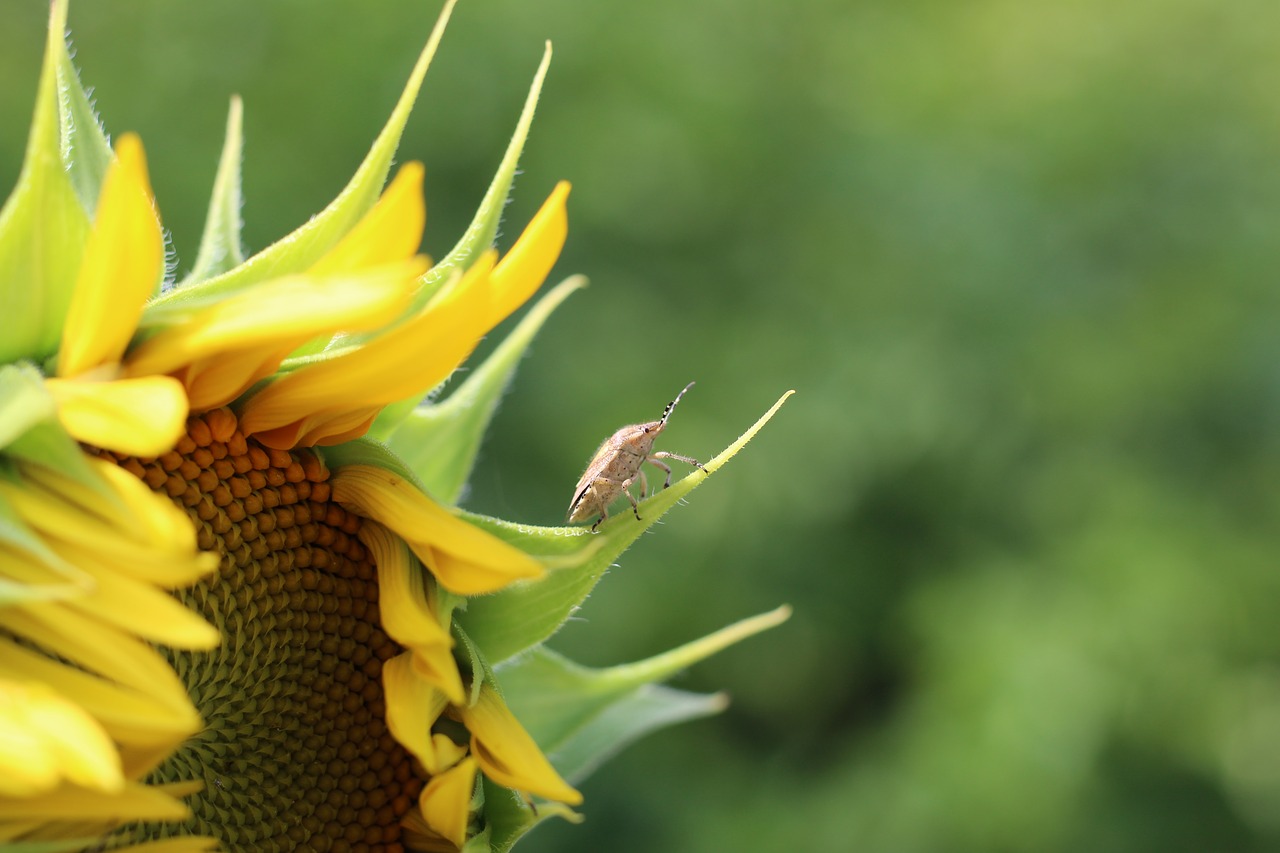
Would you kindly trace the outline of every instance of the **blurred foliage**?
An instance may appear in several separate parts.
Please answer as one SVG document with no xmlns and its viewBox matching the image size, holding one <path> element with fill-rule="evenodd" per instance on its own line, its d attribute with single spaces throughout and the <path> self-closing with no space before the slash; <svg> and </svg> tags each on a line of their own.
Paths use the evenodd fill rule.
<svg viewBox="0 0 1280 853">
<path fill-rule="evenodd" d="M 1280 383 L 1276 274 L 1280 229 L 1280 6 L 1260 0 L 1082 0 L 1078 2 L 834 0 L 608 3 L 463 0 L 401 151 L 428 164 L 429 251 L 439 256 L 459 233 L 498 159 L 546 37 L 557 53 L 507 221 L 508 242 L 559 177 L 575 181 L 570 242 L 559 269 L 593 279 L 548 325 L 501 410 L 466 506 L 510 518 L 555 524 L 595 443 L 621 424 L 651 417 L 690 379 L 698 380 L 662 440 L 667 450 L 708 457 L 791 386 L 800 392 L 731 470 L 632 550 L 553 645 L 589 665 L 639 658 L 785 600 L 797 608 L 789 625 L 690 671 L 679 687 L 731 690 L 729 713 L 633 746 L 586 785 L 588 823 L 538 830 L 528 850 L 1186 851 L 1276 849 L 1280 844 L 1280 639 L 1277 635 Z M 192 262 L 230 93 L 246 97 L 246 242 L 259 249 L 320 208 L 345 181 L 387 113 L 438 8 L 438 2 L 78 2 L 70 16 L 83 74 L 113 132 L 140 131 L 178 257 Z M 6 6 L 0 33 L 0 180 L 13 184 L 32 98 L 46 4 L 29 0 Z"/>
</svg>

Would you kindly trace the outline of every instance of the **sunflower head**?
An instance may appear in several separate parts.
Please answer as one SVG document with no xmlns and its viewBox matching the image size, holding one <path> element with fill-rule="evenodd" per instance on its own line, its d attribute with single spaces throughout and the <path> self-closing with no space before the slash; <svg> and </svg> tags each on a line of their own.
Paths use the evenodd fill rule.
<svg viewBox="0 0 1280 853">
<path fill-rule="evenodd" d="M 577 820 L 581 780 L 607 753 L 655 727 L 720 710 L 722 698 L 653 690 L 652 683 L 787 616 L 783 608 L 643 662 L 605 669 L 579 667 L 544 646 L 622 551 L 650 524 L 740 449 L 782 401 L 706 467 L 645 502 L 644 522 L 620 516 L 595 529 L 533 527 L 470 514 L 455 507 L 489 418 L 525 347 L 558 304 L 584 284 L 575 276 L 548 291 L 484 362 L 442 399 L 438 392 L 480 340 L 542 288 L 566 239 L 568 184 L 559 183 L 513 244 L 499 251 L 493 241 L 551 54 L 545 54 L 510 143 L 470 228 L 438 263 L 418 254 L 425 220 L 422 165 L 390 167 L 405 123 L 452 6 L 448 4 L 387 123 L 346 188 L 322 211 L 278 242 L 246 258 L 238 230 L 241 108 L 234 99 L 202 244 L 181 280 L 165 262 L 165 243 L 139 136 L 124 134 L 111 146 L 93 114 L 64 42 L 66 1 L 54 2 L 37 104 L 21 176 L 0 214 L 0 303 L 6 307 L 6 334 L 0 337 L 0 841 L 45 850 L 504 850 L 548 816 Z"/>
</svg>

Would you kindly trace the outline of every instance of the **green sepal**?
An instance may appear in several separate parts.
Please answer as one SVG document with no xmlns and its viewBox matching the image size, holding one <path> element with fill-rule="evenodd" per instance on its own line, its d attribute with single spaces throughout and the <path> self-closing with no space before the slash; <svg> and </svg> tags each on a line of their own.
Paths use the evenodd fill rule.
<svg viewBox="0 0 1280 853">
<path fill-rule="evenodd" d="M 737 622 L 705 637 L 639 662 L 598 669 L 581 666 L 542 646 L 497 669 L 507 703 L 559 771 L 568 780 L 575 785 L 615 752 L 647 733 L 680 722 L 717 713 L 728 704 L 722 694 L 697 694 L 661 687 L 658 683 L 726 648 L 785 621 L 790 615 L 790 608 L 786 606 Z"/>
<path fill-rule="evenodd" d="M 461 516 L 544 561 L 552 571 L 537 581 L 520 581 L 494 594 L 470 598 L 466 610 L 454 616 L 490 661 L 496 665 L 539 644 L 554 634 L 585 598 L 618 556 L 674 505 L 724 465 L 762 428 L 793 392 L 789 390 L 757 422 L 724 451 L 705 464 L 706 472 L 696 471 L 640 503 L 641 521 L 637 522 L 630 512 L 614 515 L 593 533 L 586 527 L 533 527 L 461 512 Z"/>
<path fill-rule="evenodd" d="M 537 303 L 494 351 L 443 401 L 423 404 L 406 412 L 396 412 L 393 407 L 383 410 L 370 433 L 373 437 L 382 439 L 420 478 L 432 495 L 450 504 L 457 502 L 468 480 L 488 425 L 523 355 L 548 317 L 571 293 L 586 285 L 586 278 L 574 276 L 557 285 Z"/>
<path fill-rule="evenodd" d="M 235 292 L 266 279 L 302 272 L 315 263 L 359 222 L 377 201 L 390 169 L 394 155 L 428 67 L 434 55 L 455 1 L 448 0 L 389 119 L 348 184 L 328 206 L 295 231 L 223 274 L 168 291 L 148 305 L 140 323 L 143 328 L 164 323 L 165 314 L 191 299 Z"/>
<path fill-rule="evenodd" d="M 502 214 L 532 122 L 543 83 L 550 63 L 551 48 L 548 42 L 541 64 L 536 72 L 515 130 L 497 170 L 468 227 L 455 246 L 437 263 L 423 275 L 409 311 L 414 312 L 423 308 L 446 283 L 469 268 L 476 258 L 494 243 Z M 307 358 L 323 351 L 325 356 L 351 348 L 380 334 L 376 331 L 341 335 L 332 342 L 314 341 L 294 352 L 285 367 L 296 367 L 307 362 Z M 422 397 L 416 396 L 391 407 L 387 418 L 392 421 L 418 404 Z"/>
<path fill-rule="evenodd" d="M 468 838 L 461 849 L 461 853 L 489 853 L 492 849 L 490 842 L 490 831 L 487 827 L 472 837 Z M 478 773 L 477 778 L 478 784 L 482 784 L 481 777 Z M 4 853 L 1 849 L 0 853 Z"/>
<path fill-rule="evenodd" d="M 434 498 L 414 472 L 394 453 L 384 444 L 366 436 L 336 445 L 312 448 L 331 471 L 349 465 L 371 465 L 393 472 L 409 481 L 426 494 Z"/>
<path fill-rule="evenodd" d="M 484 778 L 485 810 L 486 827 L 483 836 L 488 846 L 473 848 L 479 853 L 507 853 L 519 839 L 539 824 L 551 818 L 560 818 L 576 824 L 582 822 L 583 816 L 565 805 L 554 802 L 539 802 L 535 811 L 519 794 Z M 463 853 L 473 853 L 469 842 Z"/>
<path fill-rule="evenodd" d="M 24 357 L 41 362 L 57 350 L 90 226 L 90 216 L 78 195 L 67 163 L 63 159 L 63 125 L 60 113 L 59 66 L 66 53 L 64 34 L 67 8 L 65 0 L 52 4 L 45 57 L 40 77 L 34 114 L 23 165 L 14 189 L 0 211 L 0 316 L 5 317 L 5 332 L 0 337 L 0 362 L 12 362 Z"/>
<path fill-rule="evenodd" d="M 479 701 L 481 687 L 486 681 L 492 686 L 497 686 L 497 680 L 493 669 L 480 650 L 463 629 L 454 622 L 451 626 L 451 631 L 463 656 L 466 665 L 470 673 L 470 685 L 467 698 L 467 705 L 473 705 Z"/>
<path fill-rule="evenodd" d="M 224 144 L 215 178 L 202 239 L 192 270 L 176 287 L 185 287 L 227 272 L 244 262 L 241 235 L 242 219 L 241 167 L 243 150 L 242 118 L 243 108 L 241 99 L 237 96 L 231 99 L 224 139 Z"/>
<path fill-rule="evenodd" d="M 105 176 L 114 156 L 101 122 L 92 105 L 72 61 L 64 36 L 65 27 L 60 27 L 57 31 L 59 37 L 50 41 L 55 57 L 58 90 L 63 96 L 58 100 L 64 164 L 68 171 L 73 186 L 87 215 L 93 216 Z M 66 0 L 60 0 L 61 13 L 65 25 Z"/>
<path fill-rule="evenodd" d="M 425 274 L 422 289 L 415 296 L 415 307 L 422 307 L 454 273 L 468 269 L 477 257 L 494 243 L 502 214 L 533 119 L 541 89 L 547 73 L 552 55 L 551 44 L 547 42 L 543 57 L 532 83 L 515 130 L 492 181 L 481 202 L 471 223 L 455 246 Z"/>
</svg>

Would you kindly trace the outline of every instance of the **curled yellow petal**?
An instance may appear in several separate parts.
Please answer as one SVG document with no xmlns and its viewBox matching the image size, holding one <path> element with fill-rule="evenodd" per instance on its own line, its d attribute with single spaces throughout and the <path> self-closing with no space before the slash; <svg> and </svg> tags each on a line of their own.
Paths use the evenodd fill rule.
<svg viewBox="0 0 1280 853">
<path fill-rule="evenodd" d="M 46 380 L 46 386 L 57 404 L 59 420 L 70 435 L 84 443 L 134 456 L 157 456 L 171 450 L 183 433 L 188 412 L 188 400 L 181 384 L 170 377 L 153 376 L 134 379 L 102 381 L 51 378 Z"/>
<path fill-rule="evenodd" d="M 462 721 L 472 736 L 471 750 L 482 771 L 493 781 L 510 788 L 572 805 L 581 804 L 583 795 L 563 780 L 493 688 L 487 683 L 481 686 L 477 701 L 473 706 L 458 708 Z"/>
<path fill-rule="evenodd" d="M 567 232 L 566 200 L 570 185 L 560 183 L 504 258 L 495 267 L 495 254 L 487 251 L 459 278 L 445 286 L 437 296 L 404 322 L 351 351 L 301 368 L 270 383 L 247 400 L 239 416 L 242 429 L 270 447 L 286 449 L 298 446 L 332 445 L 362 435 L 384 405 L 421 396 L 444 380 L 471 352 L 482 336 L 530 297 L 544 281 L 562 249 Z"/>
<path fill-rule="evenodd" d="M 55 790 L 64 781 L 98 791 L 120 791 L 124 786 L 119 754 L 100 724 L 79 706 L 43 684 L 22 684 L 0 679 L 0 795 L 26 797 Z"/>
<path fill-rule="evenodd" d="M 397 326 L 353 350 L 301 368 L 275 380 L 247 400 L 240 414 L 240 428 L 272 447 L 287 447 L 271 437 L 274 431 L 290 436 L 346 434 L 359 422 L 353 415 L 428 391 L 450 374 L 490 327 L 486 286 L 493 263 L 493 253 L 487 253 L 463 275 L 458 285 Z"/>
<path fill-rule="evenodd" d="M 383 666 L 382 674 L 387 726 L 393 736 L 408 751 L 430 772 L 439 772 L 458 758 L 453 751 L 443 754 L 438 751 L 439 744 L 433 739 L 431 728 L 449 703 L 444 694 L 413 671 L 412 653 L 405 652 L 387 661 Z"/>
<path fill-rule="evenodd" d="M 443 692 L 451 703 L 461 704 L 465 696 L 462 680 L 452 654 L 454 641 L 447 628 L 441 625 L 429 601 L 424 570 L 416 563 L 404 542 L 375 522 L 367 522 L 361 527 L 360 539 L 370 550 L 377 568 L 379 583 L 379 607 L 382 624 L 388 635 L 401 646 L 411 651 L 414 670 L 423 678 Z"/>
<path fill-rule="evenodd" d="M 426 258 L 412 257 L 355 272 L 346 272 L 327 277 L 293 276 L 271 281 L 193 310 L 174 325 L 150 337 L 128 354 L 124 366 L 126 375 L 170 374 L 176 376 L 187 389 L 193 410 L 205 410 L 229 403 L 260 379 L 272 374 L 288 354 L 312 338 L 340 331 L 367 331 L 391 323 L 408 307 L 415 282 L 428 266 Z"/>
<path fill-rule="evenodd" d="M 496 591 L 517 580 L 540 577 L 545 572 L 540 563 L 521 550 L 470 524 L 434 502 L 412 484 L 393 472 L 370 465 L 349 465 L 337 470 L 331 480 L 333 499 L 366 517 L 374 519 L 397 534 L 423 562 L 444 588 L 461 595 L 477 595 Z"/>
<path fill-rule="evenodd" d="M 560 181 L 521 235 L 490 276 L 492 299 L 490 326 L 496 325 L 527 300 L 543 283 L 559 256 L 567 236 L 567 221 L 566 202 L 571 186 L 567 181 Z"/>
<path fill-rule="evenodd" d="M 116 157 L 107 170 L 98 200 L 94 221 L 85 249 L 64 328 L 58 363 L 58 376 L 74 376 L 101 365 L 119 362 L 136 328 L 145 303 L 159 283 L 163 262 L 163 240 L 159 221 L 155 212 L 142 144 L 136 135 L 124 134 L 116 144 Z"/>
<path fill-rule="evenodd" d="M 313 275 L 326 275 L 351 271 L 407 258 L 415 254 L 420 244 L 425 223 L 425 207 L 422 188 L 424 169 L 420 162 L 405 163 L 375 205 L 342 239 L 307 271 Z"/>
<path fill-rule="evenodd" d="M 421 793 L 419 800 L 422 816 L 430 828 L 459 848 L 464 844 L 469 821 L 477 771 L 477 762 L 469 756 L 444 772 L 433 776 Z"/>
</svg>

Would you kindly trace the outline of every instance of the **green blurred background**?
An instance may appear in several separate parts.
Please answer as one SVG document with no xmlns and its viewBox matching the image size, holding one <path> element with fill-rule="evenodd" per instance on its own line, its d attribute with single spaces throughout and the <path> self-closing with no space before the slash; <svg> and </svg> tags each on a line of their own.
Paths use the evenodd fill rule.
<svg viewBox="0 0 1280 853">
<path fill-rule="evenodd" d="M 505 518 L 557 524 L 595 443 L 622 423 L 654 417 L 684 383 L 697 379 L 662 442 L 673 451 L 711 457 L 789 387 L 799 392 L 745 453 L 629 552 L 553 645 L 588 664 L 640 658 L 786 600 L 797 609 L 791 623 L 691 670 L 677 686 L 732 693 L 728 714 L 658 735 L 626 751 L 587 783 L 586 825 L 543 827 L 521 848 L 533 851 L 1259 851 L 1280 849 L 1280 682 L 1276 556 L 1280 540 L 1280 342 L 1274 269 L 1280 256 L 1280 6 L 1266 0 L 973 0 L 795 0 L 791 2 L 462 0 L 400 152 L 428 164 L 428 250 L 439 257 L 460 232 L 500 155 L 547 37 L 557 52 L 507 220 L 505 246 L 560 177 L 573 180 L 570 240 L 556 274 L 586 273 L 594 282 L 551 319 L 499 414 L 466 505 Z M 440 3 L 76 1 L 70 21 L 82 71 L 112 132 L 140 131 L 180 266 L 193 260 L 230 93 L 246 101 L 246 243 L 258 250 L 316 212 L 344 183 L 390 110 Z M 0 16 L 0 186 L 13 185 L 33 97 L 46 4 L 19 0 Z"/>
</svg>

